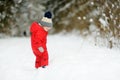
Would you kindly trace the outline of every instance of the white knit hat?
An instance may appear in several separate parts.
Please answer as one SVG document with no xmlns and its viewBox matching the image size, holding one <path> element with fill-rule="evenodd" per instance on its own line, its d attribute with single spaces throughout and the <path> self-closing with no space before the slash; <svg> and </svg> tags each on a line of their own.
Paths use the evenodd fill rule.
<svg viewBox="0 0 120 80">
<path fill-rule="evenodd" d="M 44 16 L 41 20 L 40 23 L 42 26 L 51 27 L 52 27 L 53 23 L 52 25 L 52 13 L 50 11 L 46 11 L 48 12 L 45 12 Z"/>
</svg>

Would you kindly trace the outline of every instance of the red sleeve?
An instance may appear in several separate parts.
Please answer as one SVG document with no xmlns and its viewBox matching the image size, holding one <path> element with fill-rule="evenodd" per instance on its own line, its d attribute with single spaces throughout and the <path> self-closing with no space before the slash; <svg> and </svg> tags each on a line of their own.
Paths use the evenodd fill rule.
<svg viewBox="0 0 120 80">
<path fill-rule="evenodd" d="M 35 34 L 34 38 L 36 43 L 37 48 L 42 47 L 43 47 L 43 36 L 41 32 L 39 31 L 38 30 Z"/>
</svg>

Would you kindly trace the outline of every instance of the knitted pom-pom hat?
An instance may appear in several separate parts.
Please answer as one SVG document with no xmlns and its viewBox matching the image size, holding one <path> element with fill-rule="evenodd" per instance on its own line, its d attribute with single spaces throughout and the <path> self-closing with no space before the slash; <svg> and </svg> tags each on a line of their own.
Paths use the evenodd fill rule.
<svg viewBox="0 0 120 80">
<path fill-rule="evenodd" d="M 51 27 L 52 27 L 52 13 L 50 11 L 46 11 L 48 12 L 45 12 L 44 16 L 41 20 L 40 23 L 42 26 Z"/>
</svg>

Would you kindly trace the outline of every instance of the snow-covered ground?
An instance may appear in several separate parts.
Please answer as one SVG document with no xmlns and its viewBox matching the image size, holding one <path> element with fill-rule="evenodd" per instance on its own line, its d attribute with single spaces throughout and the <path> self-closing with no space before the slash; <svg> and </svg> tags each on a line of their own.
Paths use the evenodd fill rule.
<svg viewBox="0 0 120 80">
<path fill-rule="evenodd" d="M 41 68 L 37 69 L 34 68 L 34 64 L 35 58 L 32 52 L 30 44 L 30 38 L 12 38 L 0 39 L 0 80 L 120 80 L 120 50 L 116 49 L 109 49 L 92 45 L 92 41 L 91 41 L 88 39 L 83 39 L 79 37 L 81 36 L 67 35 L 66 36 L 60 35 L 55 35 L 51 36 L 48 36 L 48 45 L 47 43 L 49 54 L 49 61 L 50 59 L 49 65 L 45 69 Z"/>
</svg>

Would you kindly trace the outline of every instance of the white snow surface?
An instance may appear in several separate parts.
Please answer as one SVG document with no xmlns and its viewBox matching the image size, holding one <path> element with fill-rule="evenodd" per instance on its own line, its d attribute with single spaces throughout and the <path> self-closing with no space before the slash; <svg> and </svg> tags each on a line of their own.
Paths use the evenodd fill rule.
<svg viewBox="0 0 120 80">
<path fill-rule="evenodd" d="M 120 80 L 120 50 L 114 49 L 106 49 L 108 48 L 94 46 L 92 41 L 88 39 L 84 39 L 79 36 L 69 35 L 49 35 L 48 38 L 48 43 L 47 43 L 49 55 L 49 66 L 45 67 L 47 68 L 43 68 L 35 69 L 34 67 L 35 57 L 33 54 L 31 49 L 30 38 L 12 38 L 0 39 L 0 80 Z"/>
</svg>

